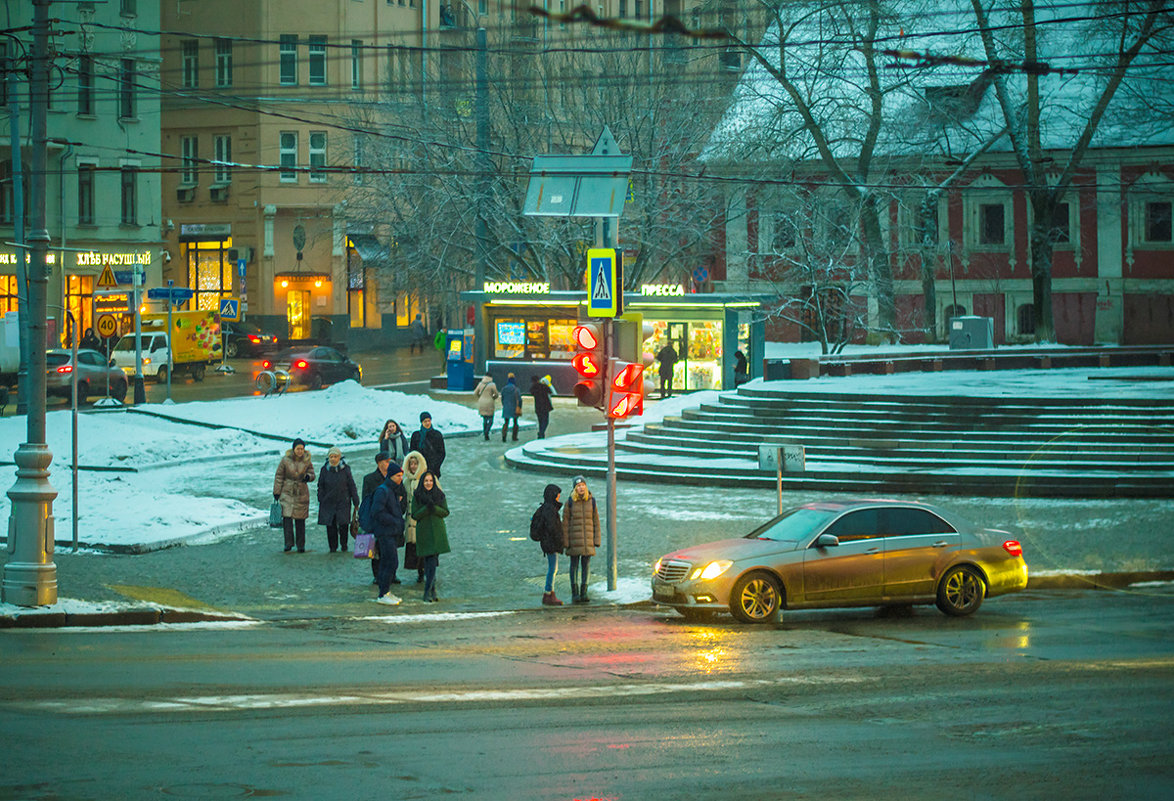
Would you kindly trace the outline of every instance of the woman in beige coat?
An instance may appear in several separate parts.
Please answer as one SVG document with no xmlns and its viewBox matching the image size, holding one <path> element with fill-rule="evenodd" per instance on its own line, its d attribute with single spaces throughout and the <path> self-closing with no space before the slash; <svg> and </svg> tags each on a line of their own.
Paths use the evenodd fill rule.
<svg viewBox="0 0 1174 801">
<path fill-rule="evenodd" d="M 491 376 L 487 373 L 475 389 L 474 394 L 478 401 L 478 411 L 483 419 L 483 430 L 484 438 L 487 442 L 492 428 L 496 409 L 496 401 L 500 394 Z"/>
<path fill-rule="evenodd" d="M 587 586 L 590 559 L 601 544 L 601 531 L 597 505 L 582 476 L 576 476 L 573 480 L 573 487 L 570 498 L 563 508 L 563 548 L 570 558 L 570 578 L 573 603 L 588 603 Z M 580 577 L 576 583 L 577 572 Z"/>
<path fill-rule="evenodd" d="M 303 439 L 293 439 L 292 448 L 284 455 L 276 471 L 272 495 L 281 504 L 284 539 L 284 551 L 289 552 L 296 544 L 298 552 L 305 552 L 305 527 L 309 512 L 310 493 L 307 485 L 315 480 L 315 473 Z"/>
<path fill-rule="evenodd" d="M 403 465 L 404 471 L 404 486 L 408 500 L 408 506 L 405 510 L 405 558 L 404 565 L 405 569 L 410 569 L 414 566 L 417 571 L 417 583 L 422 583 L 424 579 L 423 565 L 416 558 L 416 536 L 417 522 L 408 511 L 415 490 L 424 473 L 428 471 L 427 461 L 419 451 L 412 451 L 407 454 Z"/>
</svg>

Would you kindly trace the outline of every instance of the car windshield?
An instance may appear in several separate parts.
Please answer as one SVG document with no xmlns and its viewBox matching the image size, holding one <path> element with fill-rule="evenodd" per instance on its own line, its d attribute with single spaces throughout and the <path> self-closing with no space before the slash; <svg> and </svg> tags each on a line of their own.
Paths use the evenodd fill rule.
<svg viewBox="0 0 1174 801">
<path fill-rule="evenodd" d="M 130 351 L 134 350 L 135 338 L 132 336 L 121 338 L 114 348 L 115 351 Z"/>
<path fill-rule="evenodd" d="M 748 534 L 745 538 L 752 538 L 784 542 L 800 542 L 810 537 L 838 514 L 837 510 L 805 507 L 798 507 L 787 511 Z"/>
</svg>

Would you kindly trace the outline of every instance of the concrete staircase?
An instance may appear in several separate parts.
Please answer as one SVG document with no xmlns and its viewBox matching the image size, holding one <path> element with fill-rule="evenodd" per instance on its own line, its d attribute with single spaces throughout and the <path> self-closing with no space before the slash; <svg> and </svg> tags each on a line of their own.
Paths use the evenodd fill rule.
<svg viewBox="0 0 1174 801">
<path fill-rule="evenodd" d="M 617 475 L 624 479 L 656 482 L 774 487 L 776 474 L 758 469 L 758 447 L 762 444 L 804 446 L 807 469 L 782 475 L 784 488 L 832 492 L 1089 497 L 1174 497 L 1174 398 L 1157 399 L 929 397 L 805 392 L 790 382 L 755 382 L 662 422 L 622 430 L 617 437 Z M 606 440 L 601 433 L 535 441 L 506 453 L 507 462 L 521 469 L 602 475 L 606 472 Z"/>
</svg>

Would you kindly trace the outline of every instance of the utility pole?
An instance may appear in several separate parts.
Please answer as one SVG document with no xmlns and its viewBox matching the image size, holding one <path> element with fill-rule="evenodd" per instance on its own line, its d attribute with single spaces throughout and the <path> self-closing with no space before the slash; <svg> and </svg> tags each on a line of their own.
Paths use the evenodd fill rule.
<svg viewBox="0 0 1174 801">
<path fill-rule="evenodd" d="M 487 65 L 487 32 L 484 26 L 479 26 L 476 32 L 476 63 L 475 86 L 476 120 L 476 169 L 477 173 L 476 188 L 477 204 L 475 225 L 476 255 L 474 288 L 479 291 L 483 288 L 486 278 L 488 259 L 488 223 L 486 218 L 489 202 L 491 162 L 489 156 L 490 137 Z M 478 366 L 485 363 L 488 345 L 483 341 L 474 341 L 474 361 Z"/>
<path fill-rule="evenodd" d="M 20 110 L 17 71 L 10 62 L 7 78 L 7 87 L 9 103 L 10 136 L 12 159 L 14 242 L 17 256 L 18 312 L 20 316 L 17 414 L 26 414 L 28 386 L 27 377 L 28 352 L 27 311 L 28 307 L 27 284 L 27 270 L 25 259 L 24 181 L 22 163 L 22 138 L 20 132 Z"/>
<path fill-rule="evenodd" d="M 29 244 L 31 257 L 28 267 L 28 305 L 26 309 L 29 335 L 27 441 L 19 446 L 13 457 L 17 467 L 15 484 L 7 493 L 12 503 L 8 548 L 12 556 L 4 568 L 1 596 L 5 602 L 22 606 L 52 605 L 57 602 L 56 566 L 52 559 L 54 544 L 52 502 L 57 494 L 48 481 L 52 455 L 46 444 L 47 253 L 50 240 L 46 217 L 47 114 L 49 59 L 49 0 L 33 0 L 34 11 L 30 90 L 31 131 Z"/>
</svg>

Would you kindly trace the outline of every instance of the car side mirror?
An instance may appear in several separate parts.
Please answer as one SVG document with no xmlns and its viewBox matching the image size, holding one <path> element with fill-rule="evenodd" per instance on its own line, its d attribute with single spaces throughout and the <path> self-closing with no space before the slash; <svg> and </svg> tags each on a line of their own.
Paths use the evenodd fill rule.
<svg viewBox="0 0 1174 801">
<path fill-rule="evenodd" d="M 111 358 L 108 361 L 108 367 L 112 368 L 116 366 L 116 364 L 115 359 Z"/>
<path fill-rule="evenodd" d="M 827 534 L 821 534 L 814 543 L 814 547 L 820 548 L 835 547 L 839 545 L 839 539 L 835 535 Z"/>
</svg>

